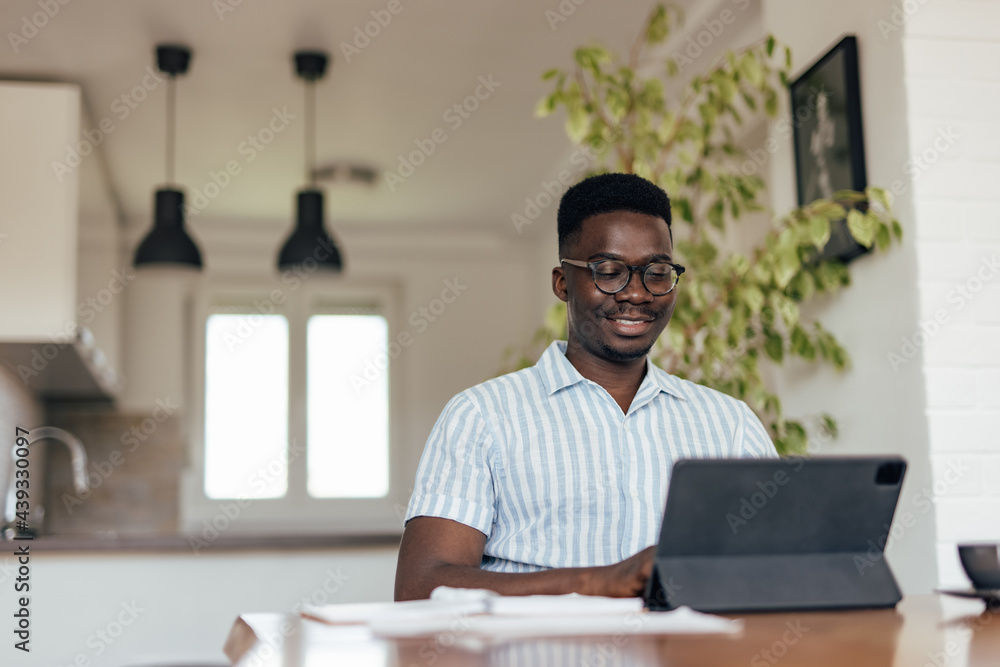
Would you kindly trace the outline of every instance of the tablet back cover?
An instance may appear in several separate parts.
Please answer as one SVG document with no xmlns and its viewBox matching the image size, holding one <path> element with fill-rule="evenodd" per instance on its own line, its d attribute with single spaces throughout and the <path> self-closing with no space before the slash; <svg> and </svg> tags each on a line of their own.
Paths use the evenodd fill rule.
<svg viewBox="0 0 1000 667">
<path fill-rule="evenodd" d="M 684 604 L 700 611 L 755 611 L 893 607 L 902 597 L 883 555 L 905 470 L 905 462 L 899 457 L 852 457 L 766 460 L 682 460 L 674 467 L 652 576 L 646 593 L 647 607 L 668 610 Z"/>
</svg>

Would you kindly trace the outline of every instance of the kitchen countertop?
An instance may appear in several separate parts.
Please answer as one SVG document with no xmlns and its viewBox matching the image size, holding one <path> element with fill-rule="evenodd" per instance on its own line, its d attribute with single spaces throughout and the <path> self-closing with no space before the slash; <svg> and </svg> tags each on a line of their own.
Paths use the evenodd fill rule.
<svg viewBox="0 0 1000 667">
<path fill-rule="evenodd" d="M 113 552 L 130 551 L 153 552 L 190 552 L 194 554 L 203 554 L 225 551 L 322 549 L 341 547 L 376 546 L 399 545 L 400 533 L 357 535 L 338 535 L 307 533 L 289 534 L 222 534 L 210 542 L 197 534 L 147 534 L 121 535 L 102 533 L 98 534 L 64 535 L 43 535 L 29 541 L 11 541 L 7 544 L 29 544 L 32 552 Z"/>
</svg>

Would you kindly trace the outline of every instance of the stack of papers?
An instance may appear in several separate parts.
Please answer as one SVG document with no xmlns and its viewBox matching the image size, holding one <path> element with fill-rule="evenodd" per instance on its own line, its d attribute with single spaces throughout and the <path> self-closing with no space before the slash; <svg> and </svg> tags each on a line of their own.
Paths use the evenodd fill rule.
<svg viewBox="0 0 1000 667">
<path fill-rule="evenodd" d="M 374 634 L 385 637 L 409 637 L 457 631 L 467 635 L 497 638 L 621 634 L 733 634 L 742 631 L 743 622 L 693 611 L 685 607 L 669 612 L 645 612 L 641 598 L 611 598 L 573 594 L 562 595 L 500 596 L 492 591 L 438 587 L 429 600 L 387 603 L 330 605 L 306 608 L 301 615 L 329 624 L 365 624 Z"/>
</svg>

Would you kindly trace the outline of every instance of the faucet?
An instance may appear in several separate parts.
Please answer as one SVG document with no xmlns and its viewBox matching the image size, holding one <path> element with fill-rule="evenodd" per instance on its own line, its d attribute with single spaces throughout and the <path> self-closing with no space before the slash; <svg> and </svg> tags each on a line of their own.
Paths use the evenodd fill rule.
<svg viewBox="0 0 1000 667">
<path fill-rule="evenodd" d="M 31 430 L 27 439 L 29 445 L 41 440 L 50 439 L 63 443 L 70 451 L 74 488 L 78 496 L 90 490 L 86 472 L 87 456 L 83 445 L 76 436 L 60 428 L 45 426 Z M 15 464 L 14 466 L 16 444 L 11 450 L 10 469 L 4 481 L 6 486 L 0 498 L 3 498 L 3 536 L 9 539 L 19 532 L 14 527 L 16 516 L 16 503 Z M 45 494 L 44 471 L 37 468 L 31 471 L 29 488 L 31 501 L 29 519 L 30 531 L 38 533 L 44 518 L 44 507 L 42 503 Z M 35 456 L 35 461 L 45 462 L 41 456 Z M 34 453 L 36 448 L 29 448 L 29 457 Z"/>
</svg>

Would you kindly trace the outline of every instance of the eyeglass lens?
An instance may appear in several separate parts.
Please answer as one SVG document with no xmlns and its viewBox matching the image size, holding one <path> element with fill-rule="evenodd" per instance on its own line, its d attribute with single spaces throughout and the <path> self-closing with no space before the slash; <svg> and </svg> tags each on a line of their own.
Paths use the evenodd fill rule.
<svg viewBox="0 0 1000 667">
<path fill-rule="evenodd" d="M 609 293 L 614 293 L 623 289 L 630 279 L 631 272 L 626 264 L 613 260 L 607 260 L 599 263 L 594 269 L 594 278 L 598 288 Z M 642 275 L 643 284 L 650 293 L 657 296 L 667 294 L 675 285 L 679 276 L 673 267 L 666 263 L 654 263 L 647 266 Z"/>
</svg>

